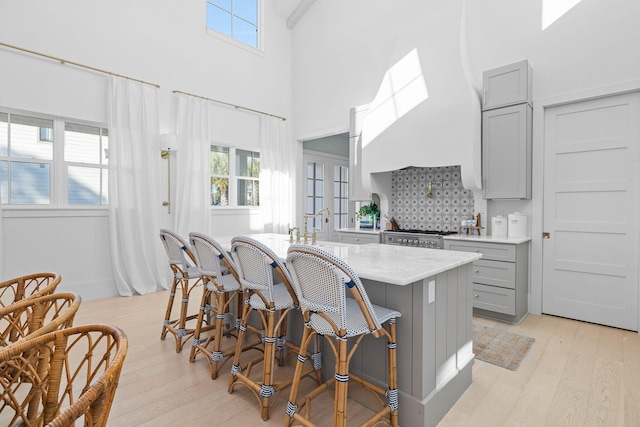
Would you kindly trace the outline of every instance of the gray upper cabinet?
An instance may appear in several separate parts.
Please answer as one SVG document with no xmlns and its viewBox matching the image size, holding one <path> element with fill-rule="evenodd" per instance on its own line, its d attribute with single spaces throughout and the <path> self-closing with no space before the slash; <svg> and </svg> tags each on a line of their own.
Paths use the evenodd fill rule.
<svg viewBox="0 0 640 427">
<path fill-rule="evenodd" d="M 483 72 L 482 146 L 482 176 L 483 198 L 488 199 L 531 199 L 532 139 L 532 70 L 527 60 Z"/>
<path fill-rule="evenodd" d="M 526 103 L 482 112 L 482 158 L 483 198 L 488 199 L 531 199 L 532 118 L 532 107 Z"/>
<path fill-rule="evenodd" d="M 531 104 L 532 90 L 532 70 L 527 60 L 519 62 L 483 72 L 483 94 L 482 111 L 522 103 L 526 103 Z"/>
</svg>

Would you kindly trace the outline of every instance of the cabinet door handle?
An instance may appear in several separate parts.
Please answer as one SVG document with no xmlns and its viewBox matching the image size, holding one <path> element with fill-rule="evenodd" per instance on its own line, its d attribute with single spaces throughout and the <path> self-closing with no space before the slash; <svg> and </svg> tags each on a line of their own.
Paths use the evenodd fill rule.
<svg viewBox="0 0 640 427">
<path fill-rule="evenodd" d="M 476 254 L 477 252 L 481 252 L 480 251 L 479 249 L 475 249 Z"/>
<path fill-rule="evenodd" d="M 480 271 L 476 269 L 475 271 L 474 269 L 474 273 L 478 273 Z"/>
<path fill-rule="evenodd" d="M 474 294 L 474 298 L 478 298 L 480 296 L 478 294 Z"/>
</svg>

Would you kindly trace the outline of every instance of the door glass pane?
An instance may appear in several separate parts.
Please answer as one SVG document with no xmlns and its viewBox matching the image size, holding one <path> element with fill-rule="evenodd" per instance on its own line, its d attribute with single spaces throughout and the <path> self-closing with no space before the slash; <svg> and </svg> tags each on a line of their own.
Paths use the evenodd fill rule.
<svg viewBox="0 0 640 427">
<path fill-rule="evenodd" d="M 307 178 L 314 178 L 315 176 L 315 164 L 312 162 L 308 162 L 307 165 Z"/>
<path fill-rule="evenodd" d="M 101 201 L 101 183 L 100 168 L 93 168 L 77 166 L 68 166 L 68 203 L 71 205 L 99 205 Z"/>
<path fill-rule="evenodd" d="M 11 162 L 11 169 L 10 183 L 11 187 L 11 204 L 50 204 L 51 200 L 50 189 L 50 164 L 18 162 Z"/>
</svg>

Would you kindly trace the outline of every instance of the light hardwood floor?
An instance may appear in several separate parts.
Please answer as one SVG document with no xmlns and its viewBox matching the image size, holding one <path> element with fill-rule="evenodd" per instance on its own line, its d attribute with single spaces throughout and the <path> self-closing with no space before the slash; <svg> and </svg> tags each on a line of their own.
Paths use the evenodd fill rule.
<svg viewBox="0 0 640 427">
<path fill-rule="evenodd" d="M 467 426 L 640 426 L 640 337 L 637 333 L 545 315 L 539 316 L 530 315 L 519 325 L 511 325 L 474 317 L 474 322 L 532 336 L 536 342 L 518 370 L 514 372 L 476 360 L 473 369 L 473 383 L 440 423 L 440 427 Z M 244 387 L 240 387 L 232 394 L 227 394 L 228 376 L 227 362 L 219 379 L 210 380 L 208 365 L 201 355 L 194 364 L 188 361 L 189 346 L 177 355 L 173 338 L 158 339 L 169 292 L 162 291 L 143 296 L 119 297 L 82 302 L 74 324 L 107 323 L 123 328 L 129 338 L 129 348 L 108 426 L 284 426 L 284 409 L 288 395 L 287 391 L 275 402 L 270 421 L 262 422 L 256 399 Z M 312 407 L 322 425 L 330 425 L 332 402 L 328 396 Z M 349 408 L 349 425 L 356 425 L 372 412 L 352 401 Z"/>
</svg>

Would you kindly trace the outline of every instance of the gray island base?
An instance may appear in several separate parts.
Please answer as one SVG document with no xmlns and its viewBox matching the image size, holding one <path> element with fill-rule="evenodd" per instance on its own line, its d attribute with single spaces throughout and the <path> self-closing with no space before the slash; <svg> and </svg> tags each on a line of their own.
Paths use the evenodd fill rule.
<svg viewBox="0 0 640 427">
<path fill-rule="evenodd" d="M 372 303 L 397 310 L 402 314 L 397 320 L 397 361 L 399 396 L 399 424 L 405 427 L 436 426 L 471 383 L 474 358 L 472 346 L 473 289 L 472 284 L 473 262 L 481 258 L 482 254 L 371 243 L 361 245 L 338 242 L 318 242 L 319 247 L 345 260 L 361 279 Z M 350 371 L 386 389 L 386 362 L 387 352 L 385 340 L 366 336 L 354 354 L 350 366 Z M 249 235 L 268 246 L 284 260 L 290 243 L 288 235 L 264 233 Z M 300 340 L 303 324 L 300 313 L 292 313 L 288 329 L 291 341 Z M 350 397 L 377 411 L 379 406 L 370 403 L 369 392 L 360 393 L 361 388 L 355 385 L 349 388 Z M 328 378 L 334 375 L 333 353 L 323 344 L 323 377 Z M 231 237 L 223 237 L 217 239 L 224 248 L 230 248 Z"/>
</svg>

